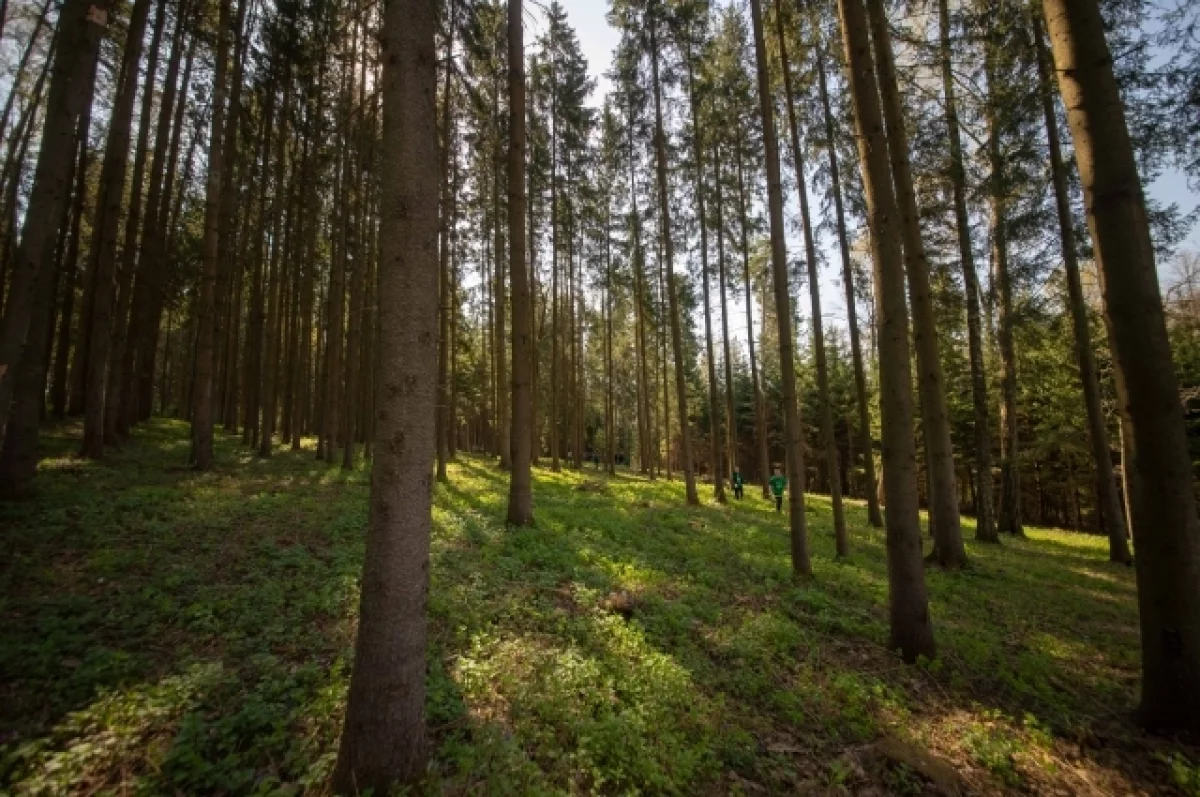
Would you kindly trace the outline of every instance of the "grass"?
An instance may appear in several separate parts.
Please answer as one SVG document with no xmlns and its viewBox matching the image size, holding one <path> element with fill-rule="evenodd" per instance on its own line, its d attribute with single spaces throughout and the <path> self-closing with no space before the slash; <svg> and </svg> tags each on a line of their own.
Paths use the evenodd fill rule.
<svg viewBox="0 0 1200 797">
<path fill-rule="evenodd" d="M 1145 737 L 1127 719 L 1137 697 L 1138 644 L 1133 574 L 1106 561 L 1104 539 L 1042 529 L 998 547 L 968 545 L 973 565 L 967 572 L 927 574 L 940 655 L 911 668 L 885 649 L 887 588 L 882 532 L 867 528 L 863 506 L 850 505 L 852 557 L 835 563 L 828 502 L 812 495 L 807 506 L 816 578 L 808 586 L 791 583 L 785 522 L 756 493 L 737 505 L 684 508 L 681 484 L 585 473 L 535 471 L 536 528 L 505 529 L 506 476 L 483 460 L 462 456 L 436 491 L 427 714 L 435 751 L 426 789 L 430 793 L 923 794 L 939 784 L 938 767 L 950 768 L 971 793 L 1200 794 L 1200 749 L 1181 740 Z M 223 435 L 215 473 L 186 470 L 187 426 L 156 420 L 103 464 L 74 459 L 76 428 L 50 431 L 37 499 L 0 508 L 0 794 L 327 794 L 348 682 L 367 504 L 367 473 L 327 467 L 308 450 L 260 460 Z"/>
</svg>

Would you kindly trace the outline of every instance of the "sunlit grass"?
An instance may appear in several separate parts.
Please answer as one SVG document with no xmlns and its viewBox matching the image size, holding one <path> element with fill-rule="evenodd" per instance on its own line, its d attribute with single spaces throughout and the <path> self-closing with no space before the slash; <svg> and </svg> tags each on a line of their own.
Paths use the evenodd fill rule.
<svg viewBox="0 0 1200 797">
<path fill-rule="evenodd" d="M 1107 563 L 1104 539 L 1040 528 L 998 547 L 967 542 L 973 565 L 963 573 L 928 572 L 931 607 L 940 648 L 937 659 L 909 668 L 887 650 L 887 584 L 882 533 L 867 526 L 863 504 L 848 502 L 852 554 L 836 562 L 828 497 L 807 498 L 815 579 L 802 585 L 791 581 L 785 519 L 752 488 L 744 501 L 717 506 L 702 485 L 703 506 L 684 508 L 681 483 L 594 472 L 535 470 L 536 526 L 506 529 L 507 476 L 484 459 L 463 455 L 435 490 L 428 715 L 435 754 L 428 785 L 430 793 L 723 793 L 772 791 L 920 793 L 924 776 L 873 750 L 882 736 L 904 739 L 952 764 L 975 790 L 1158 792 L 1200 781 L 1196 748 L 1141 736 L 1126 718 L 1136 701 L 1138 650 L 1132 570 Z M 350 670 L 369 481 L 365 463 L 349 473 L 315 460 L 315 441 L 262 460 L 220 434 L 217 472 L 202 475 L 186 469 L 187 426 L 158 420 L 102 464 L 75 459 L 75 426 L 50 432 L 36 501 L 0 506 L 6 562 L 0 578 L 0 784 L 14 793 L 298 793 L 327 790 Z"/>
</svg>

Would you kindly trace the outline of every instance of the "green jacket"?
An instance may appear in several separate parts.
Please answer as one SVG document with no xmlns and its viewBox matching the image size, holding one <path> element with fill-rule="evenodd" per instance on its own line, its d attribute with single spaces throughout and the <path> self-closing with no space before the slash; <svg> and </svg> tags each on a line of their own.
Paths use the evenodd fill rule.
<svg viewBox="0 0 1200 797">
<path fill-rule="evenodd" d="M 731 482 L 733 487 L 744 487 L 744 483 L 745 484 L 743 475 L 739 472 L 732 473 Z"/>
<path fill-rule="evenodd" d="M 778 497 L 782 496 L 787 486 L 787 480 L 785 476 L 781 475 L 772 475 L 769 480 L 769 485 L 774 496 Z"/>
</svg>

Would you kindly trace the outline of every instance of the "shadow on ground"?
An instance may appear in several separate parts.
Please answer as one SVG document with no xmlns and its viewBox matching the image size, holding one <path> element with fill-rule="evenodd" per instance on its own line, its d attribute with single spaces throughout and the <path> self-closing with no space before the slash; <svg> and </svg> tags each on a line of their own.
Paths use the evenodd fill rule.
<svg viewBox="0 0 1200 797">
<path fill-rule="evenodd" d="M 975 793 L 1200 793 L 1197 748 L 1142 735 L 1126 721 L 1137 695 L 1137 632 L 1132 571 L 1105 562 L 1104 539 L 1042 530 L 999 547 L 969 545 L 973 567 L 962 573 L 929 572 L 930 595 L 940 647 L 938 659 L 908 668 L 885 649 L 887 585 L 882 533 L 867 527 L 862 506 L 850 507 L 852 556 L 835 562 L 827 497 L 807 499 L 816 578 L 808 585 L 791 582 L 785 522 L 756 494 L 735 505 L 683 508 L 681 485 L 592 472 L 535 472 L 536 527 L 505 529 L 506 476 L 482 459 L 462 457 L 435 496 L 428 713 L 436 751 L 430 793 L 924 793 L 939 782 L 924 760 L 895 755 L 893 741 L 957 770 L 960 787 Z M 187 426 L 156 420 L 103 464 L 71 458 L 77 428 L 50 430 L 35 500 L 0 506 L 0 735 L 0 785 L 16 793 L 252 793 L 323 792 L 334 757 L 350 662 L 367 497 L 366 472 L 328 467 L 308 449 L 261 460 L 222 436 L 214 474 L 186 470 Z"/>
</svg>

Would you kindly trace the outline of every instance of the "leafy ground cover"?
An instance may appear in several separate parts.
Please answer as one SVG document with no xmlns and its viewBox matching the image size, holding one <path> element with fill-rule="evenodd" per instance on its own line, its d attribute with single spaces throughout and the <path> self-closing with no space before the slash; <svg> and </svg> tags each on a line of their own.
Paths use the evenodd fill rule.
<svg viewBox="0 0 1200 797">
<path fill-rule="evenodd" d="M 816 580 L 800 586 L 790 581 L 785 523 L 757 494 L 732 505 L 683 508 L 681 484 L 595 473 L 535 471 L 536 528 L 505 529 L 506 476 L 481 459 L 463 457 L 437 491 L 432 573 L 429 728 L 435 747 L 428 793 L 920 794 L 955 790 L 984 794 L 1200 794 L 1200 749 L 1183 740 L 1147 737 L 1128 720 L 1136 700 L 1138 644 L 1132 571 L 1106 562 L 1103 539 L 1040 529 L 1000 547 L 969 545 L 973 566 L 967 572 L 928 574 L 939 656 L 910 668 L 886 650 L 886 579 L 882 533 L 868 528 L 862 507 L 851 507 L 852 557 L 835 563 L 828 503 L 819 495 L 808 498 Z M 71 457 L 78 429 L 63 427 L 49 436 L 38 498 L 0 507 L 0 789 L 13 794 L 326 794 L 348 681 L 368 494 L 366 472 L 326 467 L 307 449 L 258 460 L 226 436 L 219 441 L 217 472 L 201 474 L 186 470 L 187 426 L 157 420 L 103 464 Z"/>
</svg>

